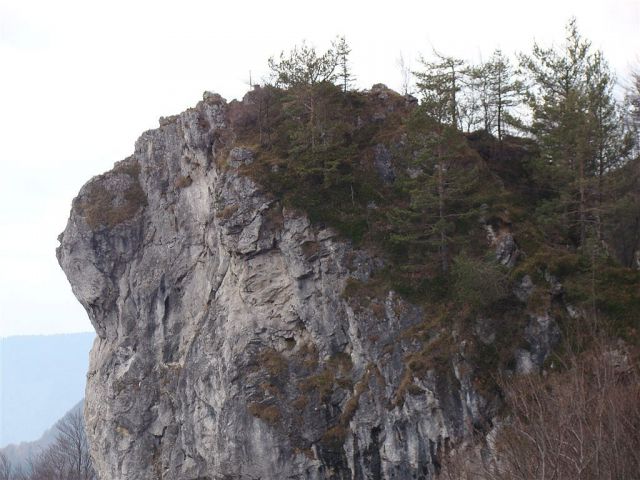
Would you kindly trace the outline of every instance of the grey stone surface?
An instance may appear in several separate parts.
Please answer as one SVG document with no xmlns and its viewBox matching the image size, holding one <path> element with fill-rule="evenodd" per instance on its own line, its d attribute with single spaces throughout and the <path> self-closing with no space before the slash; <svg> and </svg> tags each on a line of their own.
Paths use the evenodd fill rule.
<svg viewBox="0 0 640 480">
<path fill-rule="evenodd" d="M 522 302 L 526 303 L 529 299 L 535 289 L 535 286 L 530 275 L 526 274 L 520 280 L 515 286 L 513 291 L 516 298 Z"/>
<path fill-rule="evenodd" d="M 425 319 L 425 313 L 388 291 L 384 301 L 373 299 L 360 305 L 342 295 L 349 279 L 367 280 L 380 261 L 338 239 L 331 229 L 314 228 L 302 214 L 287 210 L 236 169 L 251 160 L 250 151 L 230 150 L 226 102 L 217 94 L 206 93 L 203 102 L 140 136 L 133 156 L 85 185 L 76 198 L 57 253 L 60 264 L 99 335 L 91 353 L 84 415 L 96 468 L 102 480 L 343 479 L 432 479 L 447 446 L 469 440 L 475 427 L 485 421 L 485 401 L 473 390 L 463 346 L 451 360 L 451 374 L 429 370 L 418 378 L 405 367 L 406 356 L 422 347 L 402 334 Z M 545 329 L 543 319 L 531 324 L 530 335 Z M 136 181 L 144 195 L 131 201 Z"/>
<path fill-rule="evenodd" d="M 396 177 L 394 170 L 393 171 L 392 159 L 391 155 L 387 148 L 382 144 L 379 144 L 374 147 L 374 165 L 378 175 L 382 182 L 386 184 L 390 184 L 394 182 Z"/>
</svg>

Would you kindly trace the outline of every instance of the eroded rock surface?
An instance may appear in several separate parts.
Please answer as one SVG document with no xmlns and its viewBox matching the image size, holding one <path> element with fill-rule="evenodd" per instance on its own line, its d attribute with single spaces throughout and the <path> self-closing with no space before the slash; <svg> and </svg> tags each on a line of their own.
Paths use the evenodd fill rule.
<svg viewBox="0 0 640 480">
<path fill-rule="evenodd" d="M 142 134 L 132 156 L 86 184 L 76 199 L 58 251 L 59 261 L 99 335 L 91 354 L 85 412 L 93 457 L 101 479 L 133 480 L 312 479 L 431 479 L 446 448 L 465 439 L 483 423 L 485 404 L 472 388 L 463 349 L 454 360 L 450 375 L 427 369 L 418 377 L 404 365 L 407 355 L 423 347 L 402 334 L 424 320 L 425 313 L 388 291 L 386 299 L 356 306 L 342 294 L 349 279 L 366 280 L 381 262 L 338 239 L 332 230 L 313 227 L 303 214 L 285 209 L 239 170 L 252 164 L 252 150 L 234 144 L 225 101 L 215 94 L 206 94 L 202 103 L 178 116 L 163 118 L 159 128 Z"/>
</svg>

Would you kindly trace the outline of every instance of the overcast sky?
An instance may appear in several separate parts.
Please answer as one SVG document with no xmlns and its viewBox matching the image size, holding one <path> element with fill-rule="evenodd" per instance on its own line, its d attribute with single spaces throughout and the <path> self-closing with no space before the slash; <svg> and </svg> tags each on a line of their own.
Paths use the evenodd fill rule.
<svg viewBox="0 0 640 480">
<path fill-rule="evenodd" d="M 360 89 L 381 82 L 399 90 L 401 81 L 397 61 L 400 53 L 415 65 L 417 55 L 435 49 L 471 60 L 487 57 L 498 46 L 508 53 L 528 50 L 535 38 L 541 45 L 561 42 L 567 20 L 575 15 L 581 32 L 603 51 L 620 77 L 640 61 L 640 0 L 541 0 L 529 2 L 492 0 L 356 2 L 343 0 L 293 1 L 183 1 L 0 0 L 0 335 L 85 331 L 91 329 L 84 310 L 78 305 L 55 259 L 56 237 L 64 229 L 72 199 L 84 182 L 131 153 L 136 139 L 144 130 L 156 127 L 158 117 L 177 113 L 197 103 L 204 90 L 216 91 L 229 100 L 243 96 L 251 70 L 254 82 L 266 73 L 266 58 L 305 39 L 322 49 L 338 34 L 344 34 L 352 47 L 352 61 Z"/>
</svg>

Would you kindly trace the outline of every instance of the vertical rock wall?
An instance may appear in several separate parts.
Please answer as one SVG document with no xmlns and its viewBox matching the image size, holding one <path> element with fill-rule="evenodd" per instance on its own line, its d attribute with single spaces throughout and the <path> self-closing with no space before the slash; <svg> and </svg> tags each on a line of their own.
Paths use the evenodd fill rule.
<svg viewBox="0 0 640 480">
<path fill-rule="evenodd" d="M 57 255 L 78 299 L 87 311 L 99 336 L 92 350 L 85 413 L 93 456 L 101 479 L 135 480 L 302 479 L 431 479 L 445 448 L 466 438 L 483 419 L 483 403 L 471 387 L 463 354 L 453 359 L 454 368 L 447 374 L 426 368 L 418 377 L 405 366 L 407 356 L 422 347 L 402 333 L 425 320 L 424 313 L 389 291 L 385 298 L 357 306 L 342 295 L 349 279 L 366 280 L 378 265 L 377 260 L 339 240 L 331 230 L 313 227 L 301 213 L 287 210 L 237 170 L 252 164 L 252 151 L 233 146 L 233 132 L 228 125 L 226 101 L 209 93 L 200 104 L 178 116 L 162 119 L 160 128 L 144 133 L 137 142 L 134 155 L 87 183 L 76 198 Z"/>
</svg>

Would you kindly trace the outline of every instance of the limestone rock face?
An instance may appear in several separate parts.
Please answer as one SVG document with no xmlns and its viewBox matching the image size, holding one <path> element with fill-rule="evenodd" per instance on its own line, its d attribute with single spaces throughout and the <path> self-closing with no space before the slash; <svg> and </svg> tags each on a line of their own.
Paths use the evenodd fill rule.
<svg viewBox="0 0 640 480">
<path fill-rule="evenodd" d="M 332 230 L 312 226 L 303 214 L 284 208 L 239 169 L 250 168 L 254 153 L 248 148 L 234 145 L 226 101 L 210 92 L 196 107 L 176 116 L 162 119 L 160 128 L 144 133 L 136 143 L 134 154 L 110 171 L 87 182 L 76 199 L 57 254 L 60 263 L 99 335 L 91 353 L 84 415 L 96 468 L 102 480 L 343 479 L 431 479 L 448 445 L 464 441 L 484 419 L 485 402 L 473 390 L 462 348 L 449 376 L 427 368 L 417 379 L 405 365 L 405 357 L 421 348 L 401 334 L 424 320 L 424 313 L 389 291 L 384 299 L 357 306 L 342 294 L 350 279 L 366 280 L 381 262 L 336 237 Z"/>
</svg>

